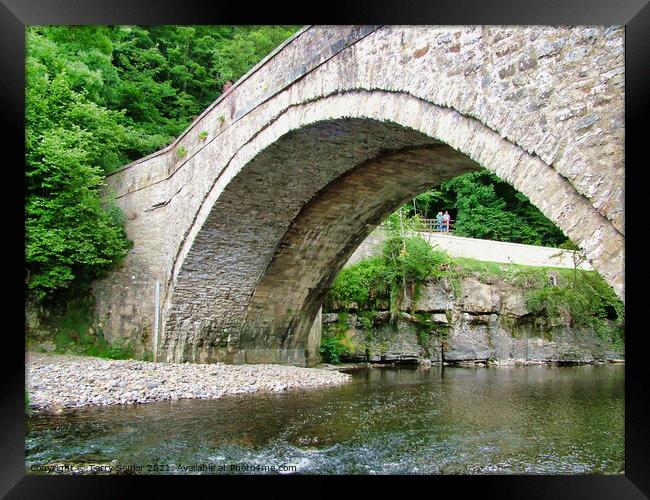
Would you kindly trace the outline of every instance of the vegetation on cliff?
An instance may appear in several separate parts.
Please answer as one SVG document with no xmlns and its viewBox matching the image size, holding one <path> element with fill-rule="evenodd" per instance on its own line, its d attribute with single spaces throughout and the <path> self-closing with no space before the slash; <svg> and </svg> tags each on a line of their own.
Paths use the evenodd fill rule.
<svg viewBox="0 0 650 500">
<path fill-rule="evenodd" d="M 376 315 L 378 310 L 389 310 L 393 319 L 399 318 L 401 311 L 409 311 L 417 317 L 411 306 L 417 301 L 419 288 L 424 281 L 446 279 L 460 296 L 462 279 L 473 276 L 488 284 L 500 280 L 524 292 L 527 307 L 532 314 L 545 317 L 565 317 L 574 328 L 591 330 L 602 340 L 612 345 L 622 347 L 624 343 L 624 304 L 597 272 L 577 269 L 534 267 L 486 262 L 463 258 L 452 258 L 443 251 L 434 249 L 420 236 L 413 233 L 407 236 L 390 232 L 383 246 L 381 256 L 365 259 L 342 270 L 337 277 L 327 297 L 323 312 L 355 311 L 363 324 L 362 317 Z M 330 362 L 335 362 L 344 354 L 350 352 L 346 323 L 323 333 L 323 357 Z"/>
<path fill-rule="evenodd" d="M 418 217 L 407 217 L 405 208 L 401 208 L 386 219 L 385 225 L 388 236 L 382 247 L 382 256 L 366 259 L 353 266 L 345 268 L 338 275 L 327 297 L 329 308 L 334 303 L 355 304 L 362 309 L 375 309 L 382 305 L 387 305 L 395 315 L 402 306 L 408 288 L 415 296 L 420 284 L 427 279 L 441 277 L 448 273 L 452 262 L 448 254 L 433 249 L 422 237 L 406 236 L 421 225 Z"/>
</svg>

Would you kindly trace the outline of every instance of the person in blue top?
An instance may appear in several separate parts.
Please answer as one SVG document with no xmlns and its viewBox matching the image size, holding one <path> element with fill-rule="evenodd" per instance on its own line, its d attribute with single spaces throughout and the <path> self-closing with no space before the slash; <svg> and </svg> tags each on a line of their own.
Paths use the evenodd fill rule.
<svg viewBox="0 0 650 500">
<path fill-rule="evenodd" d="M 442 220 L 443 216 L 442 211 L 439 211 L 436 216 L 435 231 L 441 231 L 442 229 Z"/>
</svg>

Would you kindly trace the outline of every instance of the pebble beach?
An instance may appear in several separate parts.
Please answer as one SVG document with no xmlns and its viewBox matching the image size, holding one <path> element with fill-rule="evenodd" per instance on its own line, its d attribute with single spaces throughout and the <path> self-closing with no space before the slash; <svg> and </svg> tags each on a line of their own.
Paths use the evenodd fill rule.
<svg viewBox="0 0 650 500">
<path fill-rule="evenodd" d="M 263 392 L 280 392 L 295 389 L 313 388 L 343 384 L 349 380 L 350 376 L 335 370 L 263 364 L 253 365 L 200 364 L 188 363 L 181 364 L 148 362 L 132 360 L 112 360 L 79 356 L 33 353 L 26 353 L 26 382 L 31 410 L 61 412 L 66 409 L 92 405 L 121 405 L 183 399 L 218 399 L 228 395 Z"/>
</svg>

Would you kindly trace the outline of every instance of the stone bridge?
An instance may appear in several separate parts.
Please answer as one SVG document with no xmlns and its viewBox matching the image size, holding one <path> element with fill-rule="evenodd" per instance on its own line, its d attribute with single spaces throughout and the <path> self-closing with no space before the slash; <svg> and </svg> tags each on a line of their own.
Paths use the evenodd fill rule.
<svg viewBox="0 0 650 500">
<path fill-rule="evenodd" d="M 130 337 L 150 352 L 153 345 L 155 281 L 162 282 L 158 355 L 167 361 L 312 364 L 318 360 L 319 329 L 311 328 L 333 279 L 356 248 L 387 215 L 410 198 L 449 178 L 484 166 L 517 188 L 584 250 L 595 268 L 624 298 L 624 29 L 620 27 L 413 27 L 380 26 L 308 27 L 279 47 L 204 111 L 172 145 L 107 176 L 108 192 L 125 213 L 127 233 L 135 245 L 120 269 L 95 284 L 98 324 L 110 341 Z"/>
</svg>

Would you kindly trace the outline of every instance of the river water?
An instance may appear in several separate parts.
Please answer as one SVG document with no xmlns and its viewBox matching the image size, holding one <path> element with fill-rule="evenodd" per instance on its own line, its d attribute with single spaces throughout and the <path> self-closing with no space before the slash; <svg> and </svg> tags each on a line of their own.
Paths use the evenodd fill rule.
<svg viewBox="0 0 650 500">
<path fill-rule="evenodd" d="M 353 370 L 353 381 L 344 386 L 281 393 L 233 396 L 218 400 L 183 400 L 122 407 L 87 407 L 59 415 L 36 415 L 28 418 L 26 444 L 27 471 L 40 473 L 46 464 L 112 464 L 113 471 L 144 474 L 197 473 L 260 473 L 443 474 L 541 473 L 552 474 L 617 473 L 624 469 L 624 367 L 620 365 L 544 366 L 480 368 L 441 367 L 377 368 Z"/>
</svg>

